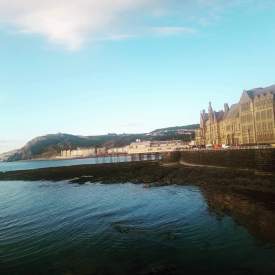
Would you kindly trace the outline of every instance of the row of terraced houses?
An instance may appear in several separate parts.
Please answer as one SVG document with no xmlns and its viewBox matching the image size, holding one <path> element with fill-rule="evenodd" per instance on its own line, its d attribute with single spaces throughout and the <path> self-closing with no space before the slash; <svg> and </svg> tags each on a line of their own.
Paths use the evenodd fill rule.
<svg viewBox="0 0 275 275">
<path fill-rule="evenodd" d="M 269 144 L 275 144 L 275 85 L 265 88 L 259 88 L 243 92 L 239 102 L 230 107 L 226 103 L 223 110 L 217 112 L 213 110 L 210 102 L 207 113 L 204 109 L 201 113 L 200 120 L 200 127 L 196 132 L 196 144 L 204 146 L 210 145 L 214 146 L 227 145 L 236 145 Z"/>
</svg>

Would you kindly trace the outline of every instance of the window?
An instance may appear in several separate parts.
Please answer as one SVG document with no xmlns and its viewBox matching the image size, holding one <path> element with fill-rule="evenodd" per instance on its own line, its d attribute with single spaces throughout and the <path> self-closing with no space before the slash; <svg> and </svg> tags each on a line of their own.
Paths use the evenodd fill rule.
<svg viewBox="0 0 275 275">
<path fill-rule="evenodd" d="M 270 119 L 272 118 L 272 110 L 270 109 L 268 110 L 267 111 L 267 118 Z"/>
<path fill-rule="evenodd" d="M 264 120 L 266 119 L 266 111 L 262 111 L 261 114 L 261 119 Z"/>
</svg>

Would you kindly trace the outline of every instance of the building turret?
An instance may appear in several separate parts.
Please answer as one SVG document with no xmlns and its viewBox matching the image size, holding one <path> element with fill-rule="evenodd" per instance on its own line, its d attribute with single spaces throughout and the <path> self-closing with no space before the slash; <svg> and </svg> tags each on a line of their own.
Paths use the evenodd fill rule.
<svg viewBox="0 0 275 275">
<path fill-rule="evenodd" d="M 211 102 L 209 102 L 208 113 L 209 113 L 209 117 L 210 121 L 213 121 L 214 119 L 214 114 Z"/>
<path fill-rule="evenodd" d="M 213 113 L 212 104 L 213 103 L 209 102 L 208 112 L 211 113 Z"/>
<path fill-rule="evenodd" d="M 205 110 L 203 110 L 200 114 L 200 128 L 203 128 L 204 127 L 205 117 Z"/>
<path fill-rule="evenodd" d="M 229 107 L 228 103 L 225 103 L 224 106 L 224 110 L 225 114 L 229 112 Z"/>
</svg>

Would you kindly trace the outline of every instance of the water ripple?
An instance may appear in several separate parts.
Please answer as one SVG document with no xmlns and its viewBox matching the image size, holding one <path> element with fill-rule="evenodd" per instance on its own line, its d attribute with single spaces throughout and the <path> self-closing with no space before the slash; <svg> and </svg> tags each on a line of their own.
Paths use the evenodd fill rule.
<svg viewBox="0 0 275 275">
<path fill-rule="evenodd" d="M 12 274 L 22 270 L 21 274 L 61 274 L 69 268 L 79 271 L 71 274 L 81 274 L 80 270 L 85 267 L 92 274 L 91 270 L 97 269 L 100 274 L 104 274 L 107 259 L 109 265 L 120 270 L 120 274 L 136 261 L 142 266 L 160 261 L 173 263 L 179 266 L 196 265 L 195 261 L 206 261 L 206 258 L 214 260 L 220 265 L 226 265 L 229 259 L 236 264 L 249 261 L 245 255 L 265 262 L 266 266 L 275 260 L 275 251 L 273 247 L 259 246 L 243 227 L 238 225 L 228 216 L 219 218 L 208 211 L 207 203 L 199 189 L 195 187 L 184 187 L 172 186 L 146 189 L 141 186 L 129 184 L 104 185 L 98 184 L 90 184 L 76 188 L 63 182 L 54 184 L 45 182 L 38 183 L 18 182 L 6 182 L 1 184 L 0 201 L 0 274 Z M 236 252 L 238 256 L 234 257 L 232 252 Z"/>
</svg>

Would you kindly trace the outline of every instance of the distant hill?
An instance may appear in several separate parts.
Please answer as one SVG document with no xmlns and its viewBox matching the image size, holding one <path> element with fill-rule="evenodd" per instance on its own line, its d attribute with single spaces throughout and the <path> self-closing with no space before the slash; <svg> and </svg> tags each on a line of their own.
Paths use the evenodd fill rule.
<svg viewBox="0 0 275 275">
<path fill-rule="evenodd" d="M 194 131 L 199 128 L 199 124 L 191 124 L 193 125 L 181 126 L 169 127 L 165 128 L 157 129 L 150 133 L 149 134 L 154 136 L 158 136 L 158 135 L 162 136 L 177 135 L 179 136 L 182 135 L 194 134 Z"/>
<path fill-rule="evenodd" d="M 81 147 L 104 147 L 109 148 L 125 146 L 139 139 L 144 140 L 168 140 L 172 139 L 191 140 L 194 136 L 193 125 L 191 126 L 173 127 L 156 130 L 147 134 L 122 134 L 120 135 L 112 134 L 96 136 L 80 136 L 60 133 L 47 135 L 35 138 L 27 143 L 23 148 L 2 155 L 2 160 L 7 161 L 13 161 L 37 159 L 43 159 L 52 158 L 58 156 L 62 150 L 72 150 Z M 186 132 L 181 132 L 184 130 L 189 130 Z"/>
<path fill-rule="evenodd" d="M 100 147 L 104 146 L 108 148 L 124 146 L 138 139 L 143 138 L 144 134 L 130 135 L 113 135 L 91 136 L 80 136 L 58 133 L 60 134 L 52 134 L 39 137 L 35 138 L 29 142 L 22 148 L 7 157 L 5 161 L 12 161 L 25 160 L 47 158 L 51 158 L 56 156 L 60 154 L 61 150 L 71 150 L 75 149 L 79 147 Z"/>
<path fill-rule="evenodd" d="M 189 125 L 183 126 L 178 126 L 163 128 L 157 129 L 151 132 L 151 133 L 161 131 L 171 131 L 186 130 L 194 130 L 198 129 L 200 125 L 198 124 L 193 124 Z"/>
</svg>

